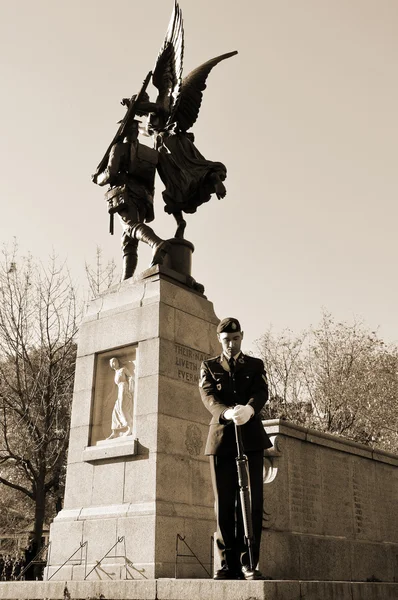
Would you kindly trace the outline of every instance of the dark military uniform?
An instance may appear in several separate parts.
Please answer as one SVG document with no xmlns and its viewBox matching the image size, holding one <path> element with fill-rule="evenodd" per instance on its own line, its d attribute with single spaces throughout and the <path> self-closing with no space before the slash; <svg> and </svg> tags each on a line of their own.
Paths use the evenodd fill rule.
<svg viewBox="0 0 398 600">
<path fill-rule="evenodd" d="M 217 544 L 222 566 L 234 572 L 240 572 L 241 565 L 248 566 L 249 562 L 244 541 L 243 527 L 239 502 L 239 490 L 235 458 L 237 454 L 234 423 L 223 418 L 223 412 L 237 404 L 253 406 L 254 415 L 248 422 L 240 426 L 245 453 L 248 457 L 250 477 L 253 528 L 255 539 L 253 548 L 254 562 L 258 563 L 262 526 L 263 498 L 263 450 L 272 446 L 263 426 L 259 413 L 268 399 L 268 388 L 263 362 L 259 359 L 239 353 L 235 365 L 235 386 L 233 386 L 227 359 L 222 355 L 202 362 L 200 391 L 203 402 L 212 415 L 205 453 L 210 456 L 210 463 L 216 504 L 217 526 Z"/>
</svg>

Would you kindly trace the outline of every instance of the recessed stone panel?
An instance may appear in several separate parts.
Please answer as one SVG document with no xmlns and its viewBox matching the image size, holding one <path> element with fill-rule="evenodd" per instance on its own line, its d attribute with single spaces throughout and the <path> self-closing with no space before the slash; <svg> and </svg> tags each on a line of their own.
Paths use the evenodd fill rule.
<svg viewBox="0 0 398 600">
<path fill-rule="evenodd" d="M 133 429 L 133 423 L 136 381 L 137 346 L 132 345 L 127 347 L 113 349 L 97 354 L 95 368 L 95 383 L 92 413 L 90 445 L 94 446 L 98 442 L 106 439 L 111 436 L 118 436 L 123 435 L 127 432 L 127 428 Z"/>
</svg>

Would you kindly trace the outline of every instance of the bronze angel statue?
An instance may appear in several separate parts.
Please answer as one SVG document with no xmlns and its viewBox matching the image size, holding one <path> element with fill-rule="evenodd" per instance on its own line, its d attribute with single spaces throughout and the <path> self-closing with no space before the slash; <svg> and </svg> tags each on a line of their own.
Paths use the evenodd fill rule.
<svg viewBox="0 0 398 600">
<path fill-rule="evenodd" d="M 106 194 L 111 222 L 110 229 L 113 234 L 113 217 L 115 213 L 119 215 L 123 229 L 122 244 L 124 265 L 122 279 L 127 279 L 133 275 L 137 264 L 137 253 L 138 241 L 143 241 L 153 248 L 151 265 L 162 264 L 164 257 L 170 250 L 170 244 L 158 237 L 148 223 L 154 219 L 153 203 L 155 174 L 157 170 L 165 187 L 163 194 L 166 212 L 174 216 L 177 223 L 176 238 L 183 238 L 186 224 L 182 213 L 193 213 L 214 194 L 221 199 L 227 192 L 223 182 L 226 177 L 226 167 L 221 163 L 207 160 L 195 146 L 193 134 L 188 131 L 197 120 L 208 75 L 214 66 L 238 52 L 231 52 L 209 60 L 183 78 L 184 35 L 182 13 L 177 0 L 175 0 L 173 14 L 153 72 L 148 74 L 139 93 L 121 101 L 128 108 L 116 134 L 92 178 L 95 184 L 111 186 Z M 139 136 L 142 131 L 142 122 L 136 117 L 147 117 L 145 134 L 154 137 L 154 149 L 140 142 Z M 158 92 L 156 102 L 151 102 L 146 89 L 151 79 Z"/>
<path fill-rule="evenodd" d="M 152 83 L 159 90 L 155 105 L 152 109 L 147 131 L 155 136 L 155 145 L 159 154 L 157 169 L 165 188 L 163 195 L 166 212 L 174 216 L 178 225 L 175 237 L 182 237 L 186 224 L 182 213 L 194 213 L 199 206 L 208 201 L 214 192 L 219 199 L 225 197 L 226 191 L 223 181 L 226 177 L 226 168 L 224 164 L 207 160 L 194 145 L 194 135 L 188 131 L 197 120 L 208 75 L 219 62 L 237 54 L 236 51 L 221 55 L 206 62 L 182 79 L 184 47 L 184 37 L 182 13 L 176 0 L 174 9 L 165 40 L 159 54 L 152 77 Z"/>
</svg>

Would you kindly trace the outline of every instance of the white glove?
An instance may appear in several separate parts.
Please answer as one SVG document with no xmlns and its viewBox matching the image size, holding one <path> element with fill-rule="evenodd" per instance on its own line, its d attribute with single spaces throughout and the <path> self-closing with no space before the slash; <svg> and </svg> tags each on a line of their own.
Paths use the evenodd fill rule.
<svg viewBox="0 0 398 600">
<path fill-rule="evenodd" d="M 236 425 L 242 425 L 248 422 L 253 415 L 254 411 L 253 407 L 249 405 L 238 405 L 233 408 L 227 409 L 223 414 L 224 419 L 228 420 L 232 420 Z"/>
<path fill-rule="evenodd" d="M 254 414 L 254 410 L 252 406 L 248 405 L 237 405 L 234 409 L 234 413 L 233 420 L 236 425 L 242 425 L 248 422 Z"/>
<path fill-rule="evenodd" d="M 225 420 L 233 420 L 234 412 L 235 409 L 234 408 L 230 408 L 225 411 L 224 412 L 222 416 Z"/>
</svg>

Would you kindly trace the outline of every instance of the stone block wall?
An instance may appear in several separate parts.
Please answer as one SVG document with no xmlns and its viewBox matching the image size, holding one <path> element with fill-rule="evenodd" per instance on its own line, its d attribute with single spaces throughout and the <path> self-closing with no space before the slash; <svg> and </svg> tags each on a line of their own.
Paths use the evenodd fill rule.
<svg viewBox="0 0 398 600">
<path fill-rule="evenodd" d="M 365 581 L 373 578 L 385 582 L 398 581 L 398 456 L 375 450 L 339 437 L 325 434 L 277 420 L 265 422 L 266 430 L 274 442 L 274 448 L 267 452 L 264 491 L 264 511 L 261 566 L 264 572 L 275 579 L 354 581 Z"/>
</svg>

